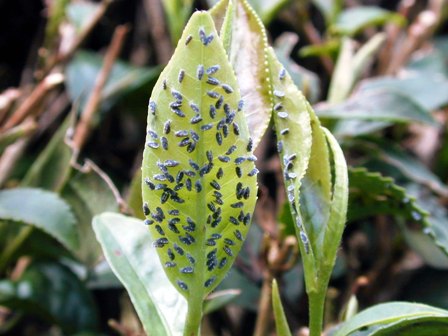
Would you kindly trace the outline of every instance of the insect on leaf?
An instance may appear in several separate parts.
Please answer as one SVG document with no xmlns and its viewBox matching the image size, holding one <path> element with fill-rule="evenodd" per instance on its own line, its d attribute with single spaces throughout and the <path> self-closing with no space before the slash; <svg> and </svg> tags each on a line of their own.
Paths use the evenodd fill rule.
<svg viewBox="0 0 448 336">
<path fill-rule="evenodd" d="M 149 105 L 147 135 L 142 169 L 143 209 L 149 229 L 168 278 L 188 301 L 202 302 L 206 295 L 218 285 L 232 264 L 248 231 L 257 193 L 257 171 L 254 164 L 253 145 L 246 122 L 235 77 L 210 15 L 205 12 L 196 12 L 189 21 L 172 59 L 162 73 L 152 93 Z"/>
<path fill-rule="evenodd" d="M 282 166 L 287 196 L 291 206 L 292 214 L 297 225 L 297 232 L 301 239 L 301 247 L 305 264 L 314 264 L 313 252 L 308 239 L 307 230 L 303 224 L 302 216 L 299 201 L 301 196 L 300 192 L 303 177 L 304 177 L 308 167 L 312 148 L 312 128 L 306 100 L 302 93 L 297 89 L 288 73 L 277 59 L 272 48 L 269 48 L 268 55 L 273 91 L 272 95 L 273 103 L 273 118 L 278 140 L 277 144 L 277 148 Z M 308 269 L 315 269 L 311 265 Z"/>
</svg>

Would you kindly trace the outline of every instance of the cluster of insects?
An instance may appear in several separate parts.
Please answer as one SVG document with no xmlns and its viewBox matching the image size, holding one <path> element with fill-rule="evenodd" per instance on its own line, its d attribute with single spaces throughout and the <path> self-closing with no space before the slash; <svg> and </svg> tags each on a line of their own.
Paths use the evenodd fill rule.
<svg viewBox="0 0 448 336">
<path fill-rule="evenodd" d="M 226 82 L 227 76 L 220 64 L 200 64 L 189 67 L 173 69 L 166 74 L 162 73 L 161 84 L 150 99 L 145 159 L 143 169 L 144 181 L 143 185 L 148 201 L 144 203 L 143 210 L 146 217 L 145 223 L 149 227 L 166 270 L 175 274 L 172 278 L 179 288 L 185 292 L 189 292 L 196 271 L 200 266 L 204 286 L 208 288 L 216 283 L 215 270 L 225 270 L 231 265 L 229 258 L 234 257 L 241 246 L 251 220 L 251 209 L 245 211 L 245 204 L 256 191 L 256 176 L 258 172 L 254 165 L 256 158 L 253 154 L 253 141 L 237 122 L 242 118 L 244 103 L 235 94 L 233 86 Z M 188 34 L 184 41 L 185 48 L 210 47 L 217 43 L 212 32 L 208 36 L 202 26 L 196 38 Z M 201 97 L 191 93 L 192 86 L 201 88 Z M 193 253 L 203 253 L 204 257 L 200 258 Z"/>
</svg>

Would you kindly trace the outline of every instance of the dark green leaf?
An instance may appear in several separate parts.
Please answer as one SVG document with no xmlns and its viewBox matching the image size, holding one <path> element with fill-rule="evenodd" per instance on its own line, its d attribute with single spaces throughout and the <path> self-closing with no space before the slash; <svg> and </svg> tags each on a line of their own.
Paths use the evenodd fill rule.
<svg viewBox="0 0 448 336">
<path fill-rule="evenodd" d="M 37 262 L 28 267 L 17 281 L 3 280 L 0 281 L 0 304 L 21 311 L 39 316 L 51 323 L 55 323 L 61 327 L 65 334 L 71 334 L 82 331 L 96 331 L 98 327 L 97 311 L 92 297 L 77 277 L 69 270 L 65 267 L 55 263 L 43 262 Z"/>
<path fill-rule="evenodd" d="M 53 237 L 70 251 L 75 253 L 79 247 L 78 235 L 75 224 L 75 219 L 68 205 L 56 194 L 38 189 L 24 188 L 18 188 L 14 189 L 0 191 L 0 219 L 10 221 L 20 222 L 37 227 Z"/>
<path fill-rule="evenodd" d="M 147 229 L 140 220 L 113 213 L 105 213 L 94 218 L 93 225 L 97 238 L 113 271 L 126 288 L 144 328 L 148 334 L 161 335 L 177 335 L 182 333 L 187 309 L 186 301 L 169 282 L 159 262 L 158 257 Z"/>
<path fill-rule="evenodd" d="M 109 187 L 103 179 L 93 171 L 87 173 L 75 172 L 64 187 L 62 191 L 62 196 L 70 205 L 78 221 L 77 230 L 77 234 L 81 237 L 80 242 L 80 246 L 76 251 L 75 255 L 89 267 L 92 267 L 98 262 L 101 255 L 101 249 L 95 237 L 91 224 L 94 216 L 103 212 L 110 211 L 118 211 L 117 201 Z"/>
<path fill-rule="evenodd" d="M 159 69 L 138 68 L 121 61 L 116 61 L 113 66 L 101 96 L 102 103 L 101 106 L 102 111 L 107 111 L 123 97 L 143 88 L 147 91 L 159 72 Z M 97 77 L 101 69 L 103 61 L 103 57 L 96 53 L 85 51 L 79 51 L 71 61 L 66 69 L 66 84 L 69 95 L 72 101 L 79 101 L 81 110 L 91 93 Z"/>
<path fill-rule="evenodd" d="M 411 221 L 424 223 L 428 213 L 424 210 L 416 203 L 416 199 L 407 193 L 405 189 L 395 184 L 393 179 L 389 177 L 384 177 L 380 174 L 375 172 L 370 172 L 363 168 L 349 168 L 350 194 L 350 204 L 348 218 L 352 221 L 380 214 L 387 214 L 396 215 Z"/>
<path fill-rule="evenodd" d="M 54 191 L 59 191 L 65 183 L 71 170 L 70 160 L 72 155 L 70 149 L 64 140 L 68 129 L 71 125 L 72 120 L 72 116 L 68 116 L 45 148 L 39 155 L 32 165 L 23 179 L 21 184 L 24 186 L 33 187 L 38 187 Z"/>
</svg>

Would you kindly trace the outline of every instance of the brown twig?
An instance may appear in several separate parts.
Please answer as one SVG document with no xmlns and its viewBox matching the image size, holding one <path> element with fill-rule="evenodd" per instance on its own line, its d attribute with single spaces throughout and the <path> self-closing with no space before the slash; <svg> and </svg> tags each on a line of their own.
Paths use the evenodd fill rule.
<svg viewBox="0 0 448 336">
<path fill-rule="evenodd" d="M 126 202 L 122 197 L 120 193 L 115 185 L 109 176 L 102 170 L 92 161 L 88 159 L 86 159 L 83 165 L 79 165 L 76 161 L 71 163 L 72 167 L 85 174 L 94 171 L 107 185 L 111 191 L 119 207 L 120 212 L 125 213 L 129 213 L 129 208 Z"/>
<path fill-rule="evenodd" d="M 128 26 L 124 25 L 121 25 L 116 28 L 110 45 L 105 56 L 103 66 L 96 80 L 91 94 L 85 106 L 80 120 L 76 128 L 71 146 L 73 150 L 73 156 L 72 161 L 76 161 L 80 152 L 88 137 L 91 131 L 93 118 L 98 108 L 101 101 L 101 94 L 111 71 L 114 63 L 118 56 L 123 44 L 126 35 L 129 30 Z"/>
<path fill-rule="evenodd" d="M 21 139 L 10 145 L 6 148 L 4 152 L 0 158 L 0 187 L 4 185 L 11 173 L 14 168 L 17 161 L 22 155 L 28 143 L 29 138 L 21 138 Z"/>
<path fill-rule="evenodd" d="M 4 91 L 4 92 L 0 94 L 0 126 L 3 121 L 4 121 L 10 110 L 15 101 L 20 97 L 20 93 L 19 89 L 11 88 Z"/>
<path fill-rule="evenodd" d="M 160 0 L 144 0 L 144 6 L 146 14 L 150 23 L 150 31 L 152 38 L 154 42 L 157 46 L 154 50 L 156 54 L 157 60 L 159 64 L 167 64 L 171 56 L 173 51 L 170 38 L 166 28 L 165 19 L 164 21 L 165 16 Z"/>
<path fill-rule="evenodd" d="M 408 30 L 408 33 L 399 49 L 396 49 L 395 55 L 392 55 L 391 61 L 386 72 L 388 74 L 394 74 L 403 66 L 408 62 L 414 51 L 422 46 L 434 32 L 440 19 L 440 13 L 433 12 L 431 9 L 427 9 L 419 14 L 416 20 L 411 25 Z"/>
<path fill-rule="evenodd" d="M 64 78 L 62 74 L 58 73 L 54 73 L 49 75 L 42 81 L 37 85 L 31 93 L 23 102 L 13 113 L 10 118 L 6 121 L 4 126 L 2 127 L 2 131 L 8 129 L 17 125 L 21 122 L 28 116 L 36 114 L 37 107 L 41 104 L 49 92 L 57 86 L 63 82 Z"/>
<path fill-rule="evenodd" d="M 263 336 L 269 334 L 269 325 L 271 321 L 272 285 L 273 278 L 279 278 L 283 272 L 290 270 L 294 266 L 298 256 L 298 246 L 296 238 L 292 236 L 287 237 L 282 241 L 275 240 L 267 235 L 265 235 L 263 243 L 264 249 L 263 253 L 266 265 L 263 275 L 264 279 L 260 296 L 259 309 L 254 334 L 256 336 Z"/>
<path fill-rule="evenodd" d="M 80 33 L 78 37 L 73 44 L 69 47 L 67 51 L 59 53 L 49 60 L 45 69 L 40 72 L 36 72 L 36 78 L 41 78 L 45 76 L 58 64 L 64 63 L 71 59 L 73 55 L 79 48 L 90 34 L 98 23 L 103 17 L 105 14 L 107 9 L 113 0 L 104 0 L 100 3 L 99 7 L 91 19 Z"/>
</svg>

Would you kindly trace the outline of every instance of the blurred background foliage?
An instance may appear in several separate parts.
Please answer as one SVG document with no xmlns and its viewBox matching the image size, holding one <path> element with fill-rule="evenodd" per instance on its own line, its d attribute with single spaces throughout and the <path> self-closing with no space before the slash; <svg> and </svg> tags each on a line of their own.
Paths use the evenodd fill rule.
<svg viewBox="0 0 448 336">
<path fill-rule="evenodd" d="M 0 2 L 0 238 L 0 334 L 21 335 L 140 335 L 141 327 L 127 295 L 104 258 L 92 228 L 92 217 L 106 211 L 128 214 L 141 218 L 140 168 L 146 125 L 147 102 L 156 79 L 171 55 L 186 21 L 195 9 L 209 9 L 217 1 L 167 0 L 106 0 L 93 2 L 70 0 L 18 0 Z M 344 316 L 339 314 L 355 294 L 361 308 L 389 300 L 417 301 L 448 309 L 448 147 L 448 6 L 443 0 L 333 0 L 249 0 L 263 21 L 280 60 L 313 105 L 322 122 L 340 141 L 350 167 L 350 198 L 348 223 L 331 283 L 326 312 L 327 325 L 339 322 Z M 231 295 L 207 315 L 203 330 L 206 335 L 246 335 L 252 332 L 256 321 L 261 286 L 267 272 L 275 272 L 288 321 L 294 331 L 306 324 L 307 315 L 300 257 L 291 247 L 291 262 L 281 270 L 272 268 L 268 256 L 273 250 L 294 246 L 292 223 L 287 207 L 278 158 L 275 154 L 275 135 L 269 130 L 257 149 L 261 193 L 250 234 L 234 267 L 219 289 L 240 289 L 240 295 Z"/>
</svg>

